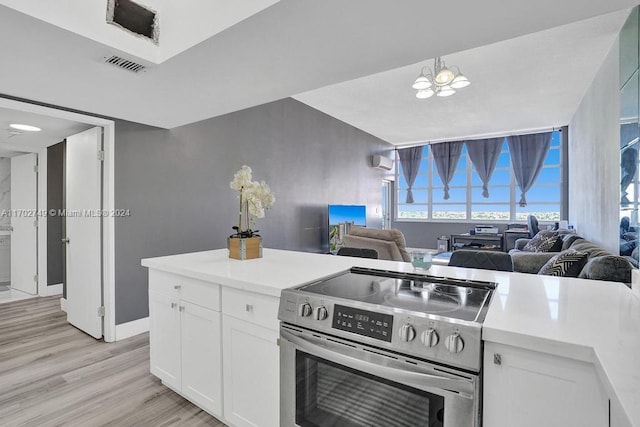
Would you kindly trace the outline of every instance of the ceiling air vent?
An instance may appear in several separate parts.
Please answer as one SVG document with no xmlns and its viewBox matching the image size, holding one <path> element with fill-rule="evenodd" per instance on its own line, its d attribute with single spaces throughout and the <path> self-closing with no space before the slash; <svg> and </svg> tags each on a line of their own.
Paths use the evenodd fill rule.
<svg viewBox="0 0 640 427">
<path fill-rule="evenodd" d="M 105 62 L 123 69 L 134 72 L 134 73 L 138 73 L 145 70 L 146 68 L 144 65 L 125 59 L 115 55 L 110 56 L 112 57 L 105 57 Z"/>
</svg>

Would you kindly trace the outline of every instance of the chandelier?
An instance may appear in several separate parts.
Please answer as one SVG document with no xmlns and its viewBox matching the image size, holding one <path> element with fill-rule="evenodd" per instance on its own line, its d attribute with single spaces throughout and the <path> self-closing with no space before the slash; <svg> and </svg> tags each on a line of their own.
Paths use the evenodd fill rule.
<svg viewBox="0 0 640 427">
<path fill-rule="evenodd" d="M 447 67 L 441 57 L 435 57 L 434 62 L 433 73 L 428 66 L 423 67 L 420 74 L 411 87 L 417 90 L 416 97 L 420 99 L 428 98 L 434 95 L 444 97 L 453 95 L 456 91 L 469 85 L 470 81 L 462 74 L 457 66 L 452 66 L 457 72 Z"/>
</svg>

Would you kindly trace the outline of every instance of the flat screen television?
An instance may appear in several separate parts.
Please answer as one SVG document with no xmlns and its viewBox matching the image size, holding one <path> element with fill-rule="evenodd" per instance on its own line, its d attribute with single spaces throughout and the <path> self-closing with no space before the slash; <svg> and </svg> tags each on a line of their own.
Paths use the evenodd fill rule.
<svg viewBox="0 0 640 427">
<path fill-rule="evenodd" d="M 335 253 L 343 246 L 342 237 L 349 232 L 351 226 L 366 226 L 366 205 L 328 205 L 329 232 L 329 249 L 331 253 Z"/>
</svg>

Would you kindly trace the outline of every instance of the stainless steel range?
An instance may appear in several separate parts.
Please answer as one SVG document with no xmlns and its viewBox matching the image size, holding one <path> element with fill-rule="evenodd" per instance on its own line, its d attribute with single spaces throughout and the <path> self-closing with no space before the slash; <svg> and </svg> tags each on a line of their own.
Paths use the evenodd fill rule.
<svg viewBox="0 0 640 427">
<path fill-rule="evenodd" d="M 481 327 L 496 284 L 491 283 L 369 269 L 354 268 L 349 271 L 309 284 L 282 291 L 279 310 L 281 326 L 281 421 L 283 426 L 326 426 L 472 427 L 481 425 L 480 376 L 482 356 Z"/>
</svg>

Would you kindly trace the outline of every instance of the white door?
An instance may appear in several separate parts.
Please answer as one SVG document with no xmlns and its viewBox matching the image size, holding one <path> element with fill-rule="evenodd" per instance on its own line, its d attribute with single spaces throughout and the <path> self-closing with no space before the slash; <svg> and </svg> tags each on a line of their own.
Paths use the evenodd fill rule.
<svg viewBox="0 0 640 427">
<path fill-rule="evenodd" d="M 223 411 L 222 402 L 222 361 L 220 344 L 221 340 L 221 313 L 181 300 L 178 307 L 181 314 L 181 350 L 182 381 L 181 388 L 183 395 L 214 416 L 222 416 Z M 161 329 L 160 333 L 165 333 Z"/>
<path fill-rule="evenodd" d="M 11 222 L 13 229 L 11 240 L 11 287 L 33 295 L 37 294 L 37 227 L 34 222 L 38 220 L 37 214 L 37 173 L 35 167 L 37 163 L 37 154 L 31 153 L 11 158 L 11 193 L 10 200 L 12 213 Z"/>
<path fill-rule="evenodd" d="M 279 384 L 279 349 L 277 342 L 279 332 L 226 315 L 223 315 L 223 358 L 224 412 L 225 419 L 235 426 L 242 427 L 280 427 L 279 416 L 279 401 L 280 397 Z"/>
<path fill-rule="evenodd" d="M 163 383 L 177 391 L 181 390 L 181 374 L 180 315 L 177 298 L 163 293 L 150 290 L 149 295 L 150 343 L 150 372 L 161 379 Z"/>
<path fill-rule="evenodd" d="M 102 148 L 102 135 L 101 128 L 94 128 L 67 138 L 66 143 L 66 253 L 66 281 L 67 321 L 96 339 L 102 337 L 102 318 L 99 313 L 99 309 L 102 305 L 102 271 L 101 248 L 102 244 L 101 215 L 102 165 L 99 155 Z"/>
</svg>

